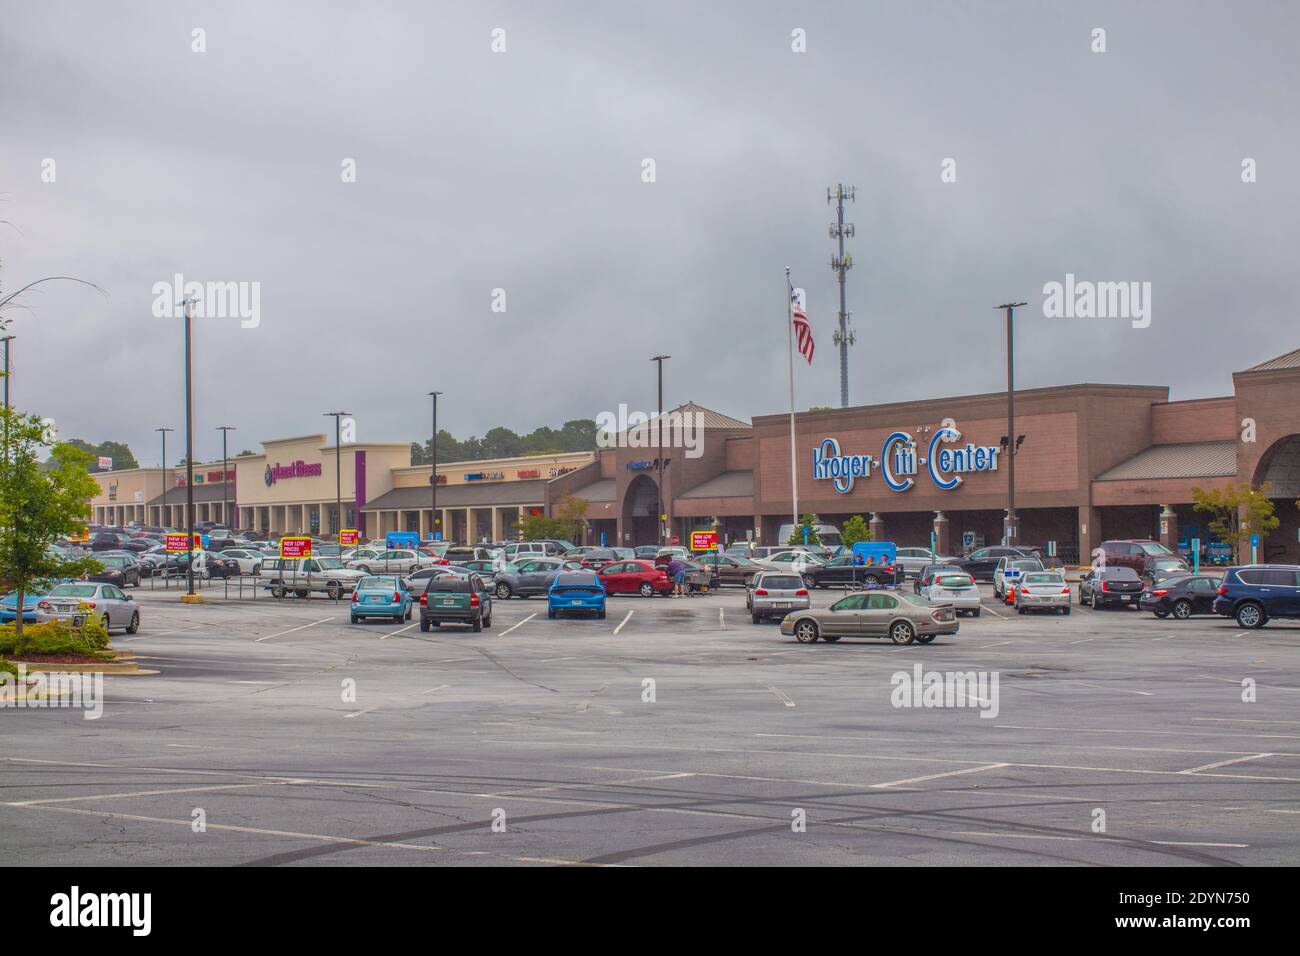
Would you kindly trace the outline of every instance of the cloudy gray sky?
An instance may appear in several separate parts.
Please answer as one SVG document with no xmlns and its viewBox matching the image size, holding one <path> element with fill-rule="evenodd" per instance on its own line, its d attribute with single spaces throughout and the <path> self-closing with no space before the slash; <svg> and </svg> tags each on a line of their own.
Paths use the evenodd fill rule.
<svg viewBox="0 0 1300 956">
<path fill-rule="evenodd" d="M 56 272 L 98 282 L 110 298 L 74 286 L 49 287 L 13 317 L 16 403 L 57 420 L 65 437 L 127 440 L 143 463 L 157 463 L 155 426 L 182 426 L 181 323 L 152 317 L 153 284 L 173 277 L 260 283 L 260 326 L 246 329 L 233 319 L 196 321 L 195 456 L 219 455 L 218 424 L 237 425 L 236 447 L 328 428 L 320 413 L 342 406 L 356 414 L 360 439 L 408 440 L 428 434 L 428 389 L 445 391 L 441 423 L 463 438 L 501 423 L 522 431 L 609 409 L 654 407 L 653 353 L 669 352 L 666 395 L 746 418 L 787 408 L 784 266 L 806 290 L 818 354 L 796 373 L 799 406 L 839 403 L 827 184 L 856 184 L 849 301 L 859 339 L 850 356 L 853 405 L 993 390 L 1004 384 L 1000 318 L 990 307 L 1012 296 L 1030 301 L 1018 326 L 1019 381 L 1026 387 L 1088 381 L 1172 384 L 1176 398 L 1228 393 L 1231 372 L 1298 346 L 1296 263 L 1300 6 L 1283 2 L 512 3 L 0 2 L 0 215 L 22 232 L 0 227 L 0 288 Z M 1044 318 L 1042 285 L 1070 273 L 1087 280 L 1151 282 L 1151 320 Z M 1242 159 L 1256 160 L 1258 182 L 1242 183 Z M 357 182 L 341 182 L 343 159 L 356 159 Z M 956 160 L 957 182 L 940 181 L 945 158 Z M 493 29 L 505 29 L 506 53 L 491 52 Z M 206 53 L 191 52 L 193 29 L 206 31 Z M 806 30 L 806 53 L 791 51 L 794 29 Z M 1105 29 L 1106 53 L 1092 52 L 1094 28 Z M 495 288 L 506 290 L 506 312 L 491 311 Z M 656 182 L 642 182 L 643 159 L 655 160 Z M 43 160 L 55 160 L 56 181 L 42 182 Z"/>
</svg>

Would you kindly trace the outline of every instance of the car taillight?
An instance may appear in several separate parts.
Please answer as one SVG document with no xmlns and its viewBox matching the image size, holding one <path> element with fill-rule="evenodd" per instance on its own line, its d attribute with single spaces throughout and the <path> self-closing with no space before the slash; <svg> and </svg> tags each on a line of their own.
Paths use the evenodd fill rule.
<svg viewBox="0 0 1300 956">
<path fill-rule="evenodd" d="M 358 592 L 355 591 L 352 593 L 351 600 L 355 604 L 358 600 Z"/>
<path fill-rule="evenodd" d="M 1067 586 L 1062 589 L 1061 593 L 1067 595 L 1071 593 L 1071 589 Z"/>
<path fill-rule="evenodd" d="M 768 596 L 768 591 L 764 589 L 760 588 L 754 591 L 755 596 Z"/>
<path fill-rule="evenodd" d="M 795 592 L 797 596 L 805 596 L 805 597 L 809 595 L 809 591 L 806 589 L 800 589 Z"/>
<path fill-rule="evenodd" d="M 936 622 L 941 622 L 943 618 L 942 617 L 942 612 L 939 610 L 937 610 L 932 613 L 932 619 Z"/>
<path fill-rule="evenodd" d="M 1225 586 L 1220 586 L 1217 591 L 1218 596 L 1223 596 L 1227 594 L 1228 590 Z"/>
<path fill-rule="evenodd" d="M 1168 594 L 1168 589 L 1158 589 L 1151 592 L 1153 596 L 1164 596 Z"/>
<path fill-rule="evenodd" d="M 472 592 L 470 596 L 470 603 L 469 601 L 471 607 L 478 607 L 480 604 L 480 600 L 479 596 L 477 592 Z"/>
<path fill-rule="evenodd" d="M 401 596 L 399 592 L 394 592 L 393 598 L 393 602 L 396 603 L 400 602 Z"/>
<path fill-rule="evenodd" d="M 1019 590 L 1020 595 L 1023 597 L 1029 596 L 1029 592 L 1027 588 L 1022 586 Z"/>
<path fill-rule="evenodd" d="M 1102 592 L 1107 592 L 1109 589 L 1108 582 L 1103 580 L 1101 588 Z"/>
<path fill-rule="evenodd" d="M 49 610 L 51 606 L 47 601 L 43 601 L 38 602 L 37 607 L 39 609 Z"/>
<path fill-rule="evenodd" d="M 427 594 L 421 594 L 420 598 L 420 602 L 421 606 L 427 606 Z"/>
<path fill-rule="evenodd" d="M 95 602 L 87 602 L 87 606 L 92 610 L 96 608 L 97 606 Z"/>
</svg>

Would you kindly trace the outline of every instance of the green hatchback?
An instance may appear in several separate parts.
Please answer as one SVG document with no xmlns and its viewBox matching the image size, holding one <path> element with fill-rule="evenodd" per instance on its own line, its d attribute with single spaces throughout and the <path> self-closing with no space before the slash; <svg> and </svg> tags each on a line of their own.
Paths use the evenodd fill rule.
<svg viewBox="0 0 1300 956">
<path fill-rule="evenodd" d="M 430 580 L 420 598 L 420 630 L 425 632 L 444 623 L 468 624 L 476 633 L 491 625 L 492 603 L 492 593 L 482 577 L 476 573 L 465 575 L 450 575 Z"/>
</svg>

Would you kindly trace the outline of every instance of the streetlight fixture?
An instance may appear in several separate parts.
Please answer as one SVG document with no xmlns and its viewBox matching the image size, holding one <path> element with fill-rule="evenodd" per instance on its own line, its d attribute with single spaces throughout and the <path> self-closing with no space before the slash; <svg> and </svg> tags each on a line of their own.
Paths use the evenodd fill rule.
<svg viewBox="0 0 1300 956">
<path fill-rule="evenodd" d="M 433 540 L 440 540 L 440 521 L 437 506 L 437 421 L 438 399 L 442 392 L 436 390 L 428 393 L 432 400 L 431 448 L 431 516 L 430 535 Z"/>
<path fill-rule="evenodd" d="M 1026 306 L 1026 302 L 1008 302 L 994 308 L 1005 311 L 1007 370 L 1007 439 L 1006 452 L 1008 467 L 1008 495 L 1007 514 L 1004 528 L 1006 544 L 1013 545 L 1018 541 L 1018 521 L 1015 510 L 1015 461 L 1023 436 L 1013 439 L 1015 435 L 1014 376 L 1014 308 Z"/>
<path fill-rule="evenodd" d="M 343 522 L 341 504 L 341 419 L 353 414 L 345 411 L 325 412 L 324 417 L 334 417 L 336 424 L 336 514 L 338 524 L 336 530 L 336 541 L 341 545 L 341 534 Z"/>
<path fill-rule="evenodd" d="M 186 509 L 187 553 L 188 560 L 187 573 L 187 592 L 181 599 L 189 603 L 195 602 L 193 557 L 194 525 L 193 477 L 192 394 L 192 309 L 195 299 L 191 296 L 184 299 L 182 303 L 184 307 L 185 391 L 186 440 Z"/>
<path fill-rule="evenodd" d="M 170 522 L 161 519 L 165 516 L 170 518 L 166 497 L 168 490 L 166 456 L 166 433 L 176 430 L 172 428 L 162 427 L 154 429 L 161 434 L 162 444 L 161 460 L 162 476 L 162 495 L 160 507 L 160 523 L 165 531 Z"/>
<path fill-rule="evenodd" d="M 661 547 L 665 542 L 666 523 L 665 519 L 663 489 L 663 443 L 662 439 L 663 417 L 663 362 L 672 357 L 668 355 L 656 355 L 650 360 L 657 363 L 658 385 L 658 417 L 656 422 L 657 440 L 658 447 L 656 464 L 657 468 L 657 501 L 656 522 L 659 529 L 658 542 Z"/>
<path fill-rule="evenodd" d="M 228 467 L 228 449 L 227 440 L 229 431 L 237 429 L 233 426 L 218 426 L 217 429 L 223 433 L 223 469 L 222 473 L 223 493 L 223 505 L 222 518 L 227 528 L 234 528 L 230 522 L 229 493 L 228 480 L 229 476 Z"/>
</svg>

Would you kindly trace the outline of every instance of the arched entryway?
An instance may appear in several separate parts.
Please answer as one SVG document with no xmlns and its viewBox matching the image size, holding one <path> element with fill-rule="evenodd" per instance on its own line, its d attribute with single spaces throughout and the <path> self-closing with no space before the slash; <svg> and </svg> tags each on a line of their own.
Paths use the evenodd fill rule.
<svg viewBox="0 0 1300 956">
<path fill-rule="evenodd" d="M 1295 504 L 1300 498 L 1300 434 L 1293 434 L 1279 440 L 1269 447 L 1261 458 L 1252 481 L 1255 486 L 1267 485 L 1267 493 L 1273 501 L 1276 515 L 1280 521 L 1280 526 L 1265 539 L 1259 558 L 1262 561 L 1293 563 L 1300 561 L 1300 512 Z"/>
<path fill-rule="evenodd" d="M 657 486 L 653 478 L 646 474 L 640 474 L 630 482 L 624 496 L 622 510 L 622 526 L 625 533 L 631 535 L 621 543 L 631 546 L 658 544 L 658 512 L 659 503 Z"/>
</svg>

